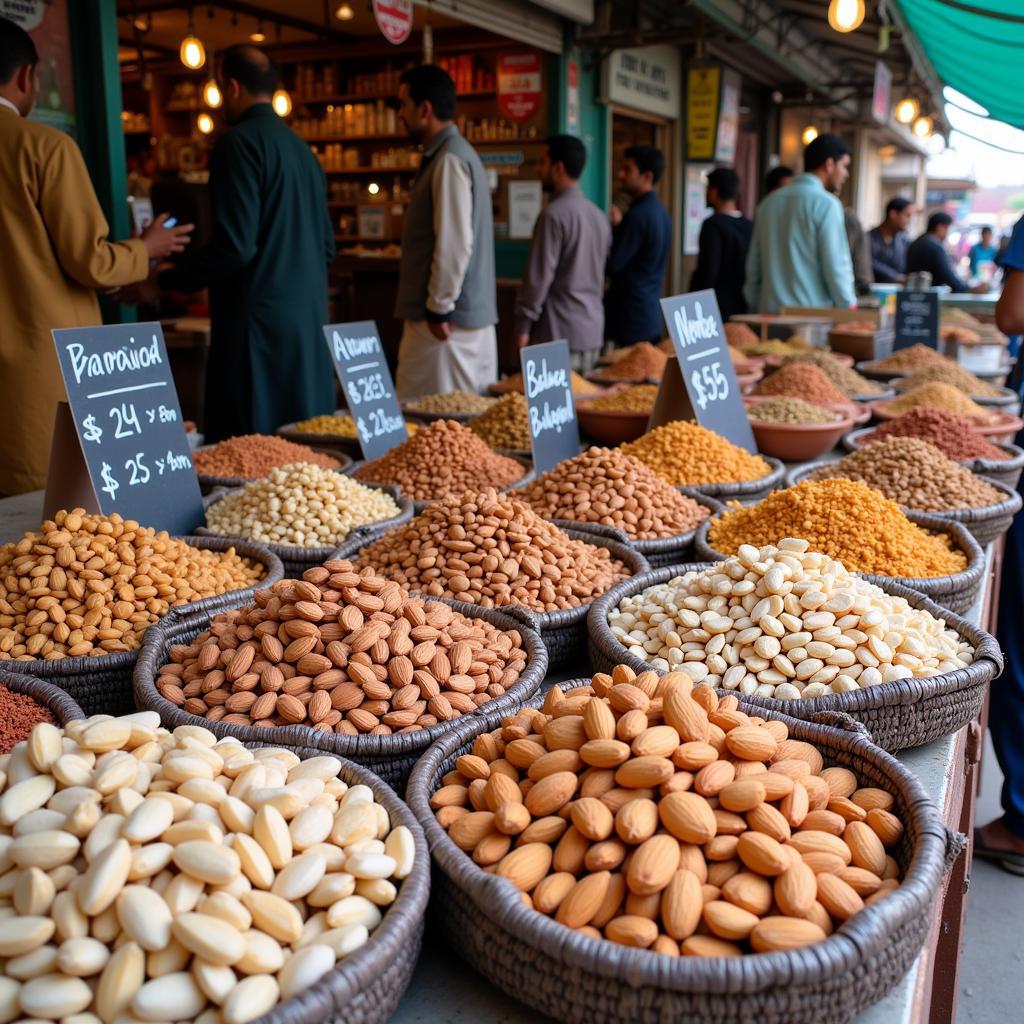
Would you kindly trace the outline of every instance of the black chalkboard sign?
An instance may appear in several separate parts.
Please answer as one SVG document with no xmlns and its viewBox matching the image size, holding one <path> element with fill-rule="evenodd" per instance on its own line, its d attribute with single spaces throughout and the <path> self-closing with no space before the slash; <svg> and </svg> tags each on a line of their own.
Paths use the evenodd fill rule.
<svg viewBox="0 0 1024 1024">
<path fill-rule="evenodd" d="M 204 522 L 202 500 L 159 322 L 52 330 L 73 419 L 98 507 L 103 514 L 117 513 L 140 524 L 183 536 Z"/>
<path fill-rule="evenodd" d="M 931 291 L 904 291 L 897 292 L 896 301 L 895 334 L 893 346 L 894 350 L 906 348 L 919 343 L 937 349 L 940 318 L 938 293 Z"/>
<path fill-rule="evenodd" d="M 579 431 L 571 385 L 571 370 L 568 344 L 564 339 L 525 347 L 521 351 L 521 364 L 525 394 L 528 406 L 532 450 L 535 469 L 538 475 L 547 472 L 566 459 L 578 455 L 580 451 Z"/>
<path fill-rule="evenodd" d="M 730 357 L 715 294 L 711 289 L 660 299 L 662 312 L 669 329 L 688 398 L 698 424 L 715 432 L 752 453 L 758 452 Z"/>
<path fill-rule="evenodd" d="M 365 460 L 377 459 L 409 437 L 376 325 L 373 321 L 329 324 L 322 329 L 351 415 L 356 423 L 361 449 Z"/>
</svg>

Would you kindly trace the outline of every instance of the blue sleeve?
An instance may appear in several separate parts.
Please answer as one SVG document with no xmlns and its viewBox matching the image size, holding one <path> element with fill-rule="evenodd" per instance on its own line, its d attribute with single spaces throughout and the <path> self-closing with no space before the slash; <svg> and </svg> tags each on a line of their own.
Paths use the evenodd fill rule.
<svg viewBox="0 0 1024 1024">
<path fill-rule="evenodd" d="M 639 211 L 631 208 L 624 216 L 621 222 L 613 232 L 611 248 L 607 262 L 606 273 L 611 276 L 620 274 L 628 267 L 642 247 L 646 230 Z"/>
<path fill-rule="evenodd" d="M 1018 270 L 1024 270 L 1024 217 L 1023 215 L 1014 228 L 1009 245 L 999 262 L 1001 266 Z"/>
</svg>

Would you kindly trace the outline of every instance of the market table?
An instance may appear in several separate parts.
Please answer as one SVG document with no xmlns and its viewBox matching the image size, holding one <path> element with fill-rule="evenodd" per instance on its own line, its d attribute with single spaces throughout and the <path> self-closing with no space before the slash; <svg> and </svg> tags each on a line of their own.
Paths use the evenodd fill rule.
<svg viewBox="0 0 1024 1024">
<path fill-rule="evenodd" d="M 950 1021 L 958 987 L 958 962 L 960 956 L 970 858 L 970 849 L 958 859 L 948 878 L 941 902 L 937 902 L 927 945 L 913 967 L 888 997 L 858 1016 L 857 1024 L 938 1024 Z M 461 962 L 429 928 L 414 979 L 392 1020 L 394 1024 L 417 1024 L 425 1022 L 499 1021 L 503 1024 L 534 1024 L 541 1019 L 537 1013 L 499 991 Z M 976 722 L 955 734 L 899 755 L 899 759 L 916 774 L 941 809 L 947 827 L 971 835 L 983 730 Z M 0 500 L 0 543 L 19 538 L 23 532 L 37 528 L 40 521 L 43 496 L 41 491 Z M 994 620 L 1002 539 L 986 550 L 986 583 L 965 618 L 988 629 Z M 582 664 L 578 669 L 549 678 L 549 684 L 588 672 Z"/>
</svg>

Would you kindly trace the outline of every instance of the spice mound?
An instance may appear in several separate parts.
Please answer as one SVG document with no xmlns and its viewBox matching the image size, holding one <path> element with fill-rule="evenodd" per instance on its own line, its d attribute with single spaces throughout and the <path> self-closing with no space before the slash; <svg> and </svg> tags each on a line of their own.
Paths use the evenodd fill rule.
<svg viewBox="0 0 1024 1024">
<path fill-rule="evenodd" d="M 887 372 L 903 374 L 909 374 L 929 366 L 949 364 L 953 362 L 933 349 L 923 344 L 917 343 L 907 348 L 896 351 L 886 358 L 870 364 L 872 369 L 881 372 Z"/>
<path fill-rule="evenodd" d="M 566 943 L 574 933 L 671 957 L 726 957 L 814 946 L 862 910 L 898 889 L 901 869 L 894 856 L 906 829 L 892 795 L 844 766 L 825 767 L 828 754 L 810 743 L 790 738 L 786 723 L 746 715 L 732 693 L 720 698 L 710 686 L 695 685 L 685 672 L 637 674 L 622 664 L 579 687 L 550 690 L 542 709 L 525 708 L 473 742 L 429 799 L 447 837 L 480 867 L 510 881 L 523 894 L 525 906 L 565 927 Z"/>
<path fill-rule="evenodd" d="M 664 425 L 621 447 L 621 452 L 635 457 L 648 466 L 659 476 L 674 486 L 691 486 L 707 483 L 753 481 L 771 474 L 771 466 L 760 456 L 752 455 L 713 432 L 694 423 L 678 420 Z"/>
<path fill-rule="evenodd" d="M 815 404 L 830 403 L 848 403 L 847 398 L 818 366 L 804 362 L 788 363 L 758 383 L 753 390 L 756 395 L 774 395 L 798 398 Z"/>
<path fill-rule="evenodd" d="M 115 514 L 108 517 L 77 510 L 60 512 L 36 533 L 26 533 L 20 542 L 0 546 L 0 660 L 25 660 L 104 655 L 138 649 L 143 632 L 172 607 L 255 585 L 265 574 L 264 567 L 238 555 L 232 547 L 223 552 L 200 549 Z"/>
<path fill-rule="evenodd" d="M 53 719 L 49 710 L 35 701 L 30 695 L 13 692 L 0 683 L 0 754 L 7 754 L 19 743 L 28 737 L 35 725 L 39 723 L 52 723 Z"/>
<path fill-rule="evenodd" d="M 397 516 L 401 510 L 394 499 L 385 492 L 365 486 L 340 473 L 299 462 L 273 469 L 265 478 L 254 481 L 211 505 L 207 513 L 207 526 L 218 534 L 247 537 L 254 540 L 288 546 L 307 547 L 337 546 L 357 527 L 371 524 Z"/>
<path fill-rule="evenodd" d="M 414 398 L 405 404 L 409 412 L 438 414 L 455 413 L 478 414 L 484 412 L 495 403 L 495 399 L 464 391 L 458 390 L 450 392 L 430 394 Z"/>
<path fill-rule="evenodd" d="M 530 505 L 538 514 L 547 519 L 563 519 L 618 528 L 634 539 L 653 539 L 680 535 L 694 530 L 710 513 L 707 509 L 665 482 L 642 462 L 615 449 L 592 447 L 579 456 L 566 460 L 528 486 L 510 494 Z"/>
<path fill-rule="evenodd" d="M 745 350 L 759 343 L 759 337 L 747 324 L 728 322 L 723 325 L 727 343 L 731 346 Z"/>
<path fill-rule="evenodd" d="M 807 541 L 810 548 L 842 562 L 851 571 L 892 577 L 933 578 L 962 572 L 968 564 L 965 555 L 954 547 L 946 534 L 931 534 L 910 521 L 897 504 L 861 482 L 842 479 L 818 480 L 775 492 L 753 506 L 734 509 L 711 521 L 708 540 L 711 547 L 728 555 L 736 554 L 741 545 L 760 547 L 777 544 L 781 538 L 794 537 Z"/>
<path fill-rule="evenodd" d="M 306 462 L 324 469 L 339 469 L 340 462 L 329 455 L 318 452 L 307 446 L 288 441 L 282 437 L 267 435 L 252 434 L 230 438 L 211 447 L 193 452 L 193 463 L 197 473 L 205 475 L 245 479 L 255 479 L 265 475 L 275 468 L 289 463 Z"/>
<path fill-rule="evenodd" d="M 824 424 L 833 423 L 840 418 L 838 413 L 807 402 L 801 399 L 788 397 L 780 397 L 750 406 L 747 410 L 748 418 L 753 421 L 776 424 Z"/>
<path fill-rule="evenodd" d="M 905 437 L 893 437 L 873 444 L 838 461 L 820 467 L 806 478 L 813 481 L 839 477 L 863 482 L 905 507 L 918 511 L 935 512 L 990 506 L 1002 502 L 1006 496 L 974 473 L 950 459 L 940 450 L 926 441 Z"/>
<path fill-rule="evenodd" d="M 681 670 L 696 682 L 752 695 L 784 699 L 810 698 L 888 683 L 905 678 L 925 678 L 961 669 L 973 661 L 975 650 L 942 620 L 851 574 L 842 563 L 809 548 L 805 541 L 789 538 L 762 548 L 742 546 L 738 554 L 710 568 L 691 571 L 625 599 L 607 615 L 610 629 L 620 643 L 659 672 Z"/>
<path fill-rule="evenodd" d="M 935 382 L 951 385 L 972 398 L 998 398 L 1006 395 L 1003 390 L 979 378 L 969 371 L 956 364 L 950 362 L 933 365 L 918 371 L 907 377 L 894 381 L 894 386 L 897 391 L 909 391 L 923 384 Z"/>
<path fill-rule="evenodd" d="M 432 501 L 460 494 L 467 490 L 480 490 L 488 487 L 503 488 L 519 482 L 527 472 L 522 464 L 511 458 L 493 452 L 482 439 L 466 427 L 454 421 L 442 420 L 432 423 L 379 459 L 367 463 L 355 470 L 354 477 L 364 481 L 399 485 L 405 496 L 417 501 Z"/>
<path fill-rule="evenodd" d="M 790 355 L 783 358 L 783 367 L 792 363 L 809 363 L 819 367 L 838 390 L 848 397 L 882 394 L 885 389 L 879 382 L 870 380 L 842 363 L 828 352 L 817 350 Z"/>
<path fill-rule="evenodd" d="M 541 612 L 580 608 L 630 575 L 628 569 L 605 548 L 569 538 L 562 530 L 543 520 L 530 506 L 515 498 L 490 490 L 432 504 L 408 523 L 392 530 L 359 551 L 358 561 L 408 589 L 432 597 L 446 597 L 486 607 L 517 605 Z"/>
<path fill-rule="evenodd" d="M 277 1005 L 307 991 L 371 938 L 414 867 L 417 854 L 413 833 L 393 821 L 370 787 L 343 782 L 341 760 L 324 755 L 301 761 L 294 751 L 269 747 L 252 750 L 197 726 L 163 729 L 155 712 L 144 712 L 120 718 L 97 717 L 68 723 L 64 729 L 37 724 L 2 787 L 0 829 L 15 865 L 15 905 L 29 907 L 4 925 L 6 1013 L 44 1022 L 65 1019 L 243 1023 L 275 1013 Z M 50 820 L 50 829 L 30 833 L 15 827 L 15 817 Z"/>
<path fill-rule="evenodd" d="M 942 450 L 949 458 L 960 461 L 978 458 L 1003 461 L 1010 457 L 1004 450 L 990 442 L 976 430 L 976 423 L 966 417 L 932 408 L 915 408 L 892 420 L 883 423 L 864 437 L 864 443 L 872 444 L 888 437 L 904 436 L 916 437 L 929 442 Z"/>
<path fill-rule="evenodd" d="M 929 382 L 918 386 L 896 398 L 884 403 L 885 411 L 898 415 L 916 408 L 933 408 L 963 416 L 985 419 L 991 419 L 991 410 L 984 408 L 950 384 L 935 382 Z"/>
<path fill-rule="evenodd" d="M 570 374 L 570 387 L 574 395 L 587 395 L 598 394 L 604 391 L 602 387 L 588 380 L 573 370 Z M 524 389 L 522 375 L 521 373 L 516 373 L 498 382 L 504 391 L 514 391 L 522 394 Z"/>
<path fill-rule="evenodd" d="M 812 347 L 807 341 L 794 335 L 789 340 L 773 339 L 758 341 L 754 344 L 744 345 L 743 350 L 748 356 L 786 356 L 811 351 Z"/>
<path fill-rule="evenodd" d="M 332 435 L 346 438 L 357 439 L 359 435 L 355 420 L 349 414 L 326 414 L 312 417 L 295 424 L 292 429 L 295 433 L 306 434 Z M 410 436 L 416 432 L 418 428 L 417 424 L 406 421 L 406 427 Z"/>
<path fill-rule="evenodd" d="M 491 448 L 521 451 L 528 451 L 532 448 L 527 400 L 522 393 L 514 392 L 505 395 L 487 410 L 467 423 L 468 428 L 485 441 Z"/>
<path fill-rule="evenodd" d="M 611 364 L 595 371 L 591 376 L 595 379 L 607 381 L 629 381 L 660 380 L 668 360 L 667 354 L 648 342 L 640 342 L 626 349 L 625 354 L 619 357 Z"/>
<path fill-rule="evenodd" d="M 588 410 L 607 412 L 649 414 L 653 409 L 659 389 L 657 385 L 645 384 L 640 384 L 596 398 L 585 405 Z"/>
<path fill-rule="evenodd" d="M 357 570 L 350 561 L 336 560 L 306 571 L 301 580 L 285 580 L 255 594 L 255 603 L 221 614 L 190 644 L 171 647 L 170 661 L 159 670 L 156 687 L 163 696 L 189 713 L 211 720 L 263 729 L 302 724 L 320 732 L 348 735 L 410 732 L 475 711 L 477 707 L 503 694 L 518 681 L 527 663 L 522 638 L 518 630 L 501 630 L 486 621 L 461 615 L 443 604 L 410 597 L 396 584 L 367 569 Z"/>
</svg>

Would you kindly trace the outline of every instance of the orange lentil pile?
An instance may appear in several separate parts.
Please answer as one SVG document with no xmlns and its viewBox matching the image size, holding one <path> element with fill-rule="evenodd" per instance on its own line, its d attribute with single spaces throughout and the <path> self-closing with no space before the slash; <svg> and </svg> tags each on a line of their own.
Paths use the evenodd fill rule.
<svg viewBox="0 0 1024 1024">
<path fill-rule="evenodd" d="M 832 403 L 844 403 L 848 401 L 846 395 L 837 388 L 821 368 L 811 363 L 803 362 L 794 362 L 784 366 L 758 383 L 753 390 L 756 395 L 774 395 L 798 398 L 813 404 Z"/>
<path fill-rule="evenodd" d="M 204 475 L 248 479 L 255 479 L 266 475 L 273 469 L 290 463 L 301 462 L 310 463 L 324 469 L 338 469 L 341 463 L 329 455 L 317 452 L 308 446 L 297 444 L 278 436 L 250 434 L 230 438 L 210 447 L 199 449 L 193 453 L 193 463 L 197 473 Z"/>
<path fill-rule="evenodd" d="M 627 354 L 618 358 L 612 364 L 594 372 L 593 378 L 607 381 L 660 380 L 668 360 L 667 354 L 648 342 L 639 342 L 628 349 Z"/>
<path fill-rule="evenodd" d="M 808 541 L 810 547 L 842 562 L 848 570 L 895 577 L 928 578 L 950 575 L 965 570 L 967 562 L 963 553 L 953 548 L 947 535 L 929 533 L 910 521 L 897 504 L 861 482 L 841 479 L 805 482 L 770 495 L 757 504 L 728 511 L 711 523 L 707 542 L 717 551 L 734 556 L 741 545 L 774 546 L 783 538 L 797 538 Z"/>
</svg>

